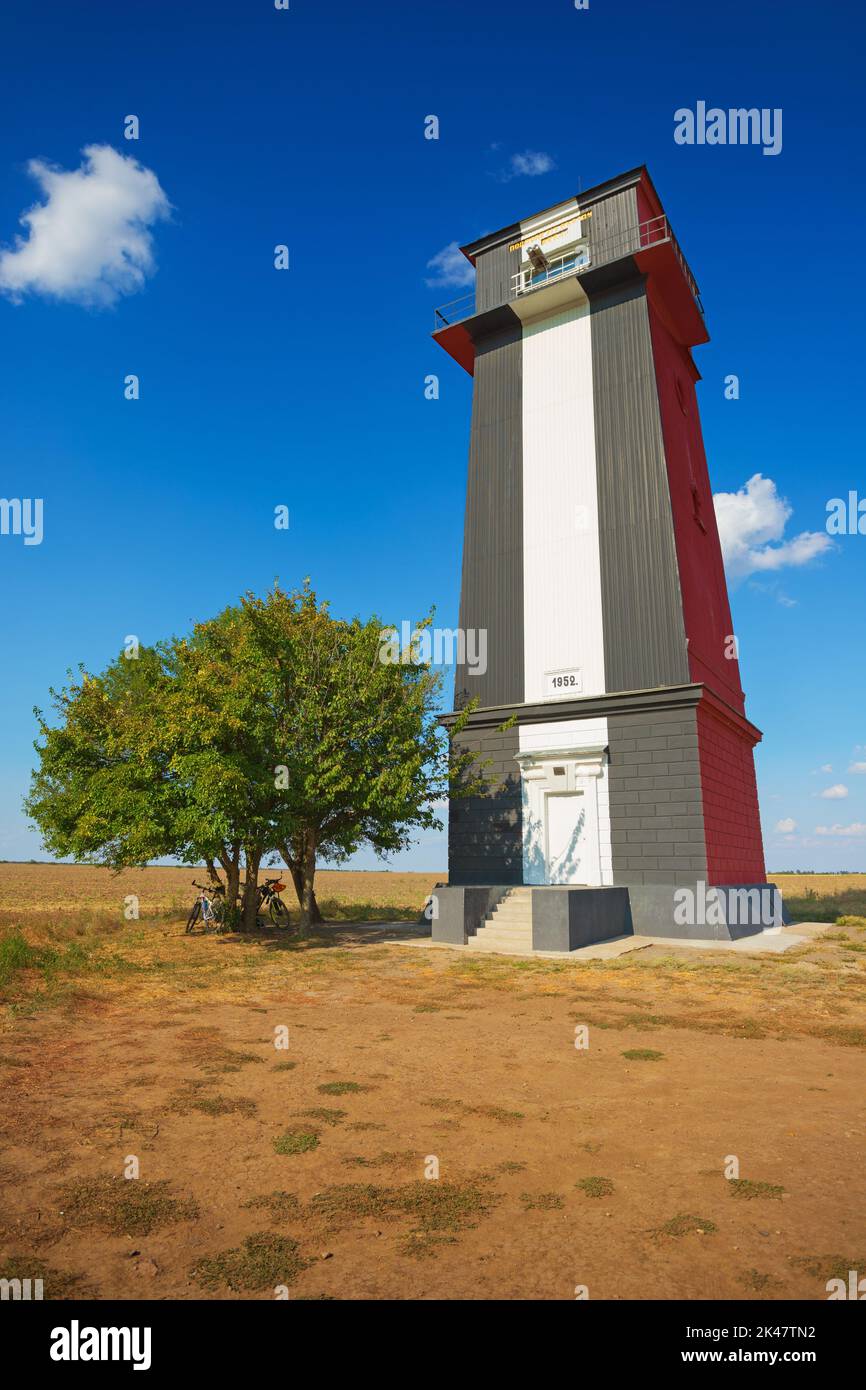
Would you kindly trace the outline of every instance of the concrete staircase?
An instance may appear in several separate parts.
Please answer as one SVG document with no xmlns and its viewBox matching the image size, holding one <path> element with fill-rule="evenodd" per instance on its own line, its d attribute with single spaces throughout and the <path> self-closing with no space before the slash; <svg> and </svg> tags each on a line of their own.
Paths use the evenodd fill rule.
<svg viewBox="0 0 866 1390">
<path fill-rule="evenodd" d="M 472 949 L 506 952 L 524 953 L 532 951 L 532 924 L 531 887 L 515 887 L 509 889 L 487 916 L 476 934 L 468 938 L 467 945 Z"/>
</svg>

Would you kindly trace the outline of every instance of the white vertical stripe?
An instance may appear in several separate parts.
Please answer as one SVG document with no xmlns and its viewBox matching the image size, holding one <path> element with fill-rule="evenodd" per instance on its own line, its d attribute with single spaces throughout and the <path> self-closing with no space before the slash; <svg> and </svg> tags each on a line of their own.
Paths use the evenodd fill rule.
<svg viewBox="0 0 866 1390">
<path fill-rule="evenodd" d="M 545 672 L 580 669 L 581 696 L 604 694 L 605 683 L 597 502 L 590 312 L 587 300 L 581 304 L 524 326 L 522 339 L 524 640 L 525 701 L 534 702 L 546 699 Z"/>
</svg>

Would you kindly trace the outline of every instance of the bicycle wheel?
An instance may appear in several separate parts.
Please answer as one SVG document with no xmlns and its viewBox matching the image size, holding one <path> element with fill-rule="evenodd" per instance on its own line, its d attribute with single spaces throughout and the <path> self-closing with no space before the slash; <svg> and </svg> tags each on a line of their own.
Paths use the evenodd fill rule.
<svg viewBox="0 0 866 1390">
<path fill-rule="evenodd" d="M 198 919 L 201 912 L 201 902 L 197 898 L 191 910 L 186 924 L 185 931 L 188 934 L 192 932 L 195 924 Z"/>
<path fill-rule="evenodd" d="M 282 899 L 275 894 L 270 901 L 269 909 L 269 913 L 271 920 L 276 927 L 283 929 L 288 927 L 290 919 L 289 911 Z"/>
</svg>

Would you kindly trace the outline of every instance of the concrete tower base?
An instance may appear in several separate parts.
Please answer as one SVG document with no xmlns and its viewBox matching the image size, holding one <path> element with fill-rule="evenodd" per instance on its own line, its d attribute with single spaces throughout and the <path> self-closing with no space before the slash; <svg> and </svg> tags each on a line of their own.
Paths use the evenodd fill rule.
<svg viewBox="0 0 866 1390">
<path fill-rule="evenodd" d="M 438 887 L 433 894 L 432 938 L 442 944 L 479 946 L 483 948 L 569 952 L 591 944 L 635 934 L 683 940 L 735 940 L 784 923 L 787 919 L 779 891 L 771 884 L 717 886 L 672 883 L 621 887 L 472 885 Z"/>
</svg>

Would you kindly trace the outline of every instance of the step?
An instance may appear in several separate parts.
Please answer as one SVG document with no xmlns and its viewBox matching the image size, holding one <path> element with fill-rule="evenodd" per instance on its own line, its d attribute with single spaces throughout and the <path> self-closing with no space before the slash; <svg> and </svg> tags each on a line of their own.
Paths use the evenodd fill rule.
<svg viewBox="0 0 866 1390">
<path fill-rule="evenodd" d="M 532 919 L 532 912 L 529 906 L 525 906 L 513 905 L 515 906 L 498 907 L 488 914 L 488 920 L 495 918 L 514 918 L 529 921 Z"/>
<path fill-rule="evenodd" d="M 500 940 L 484 940 L 477 937 L 471 944 L 473 949 L 485 951 L 520 952 L 532 950 L 532 944 L 530 939 Z"/>
<path fill-rule="evenodd" d="M 504 928 L 486 927 L 476 934 L 475 940 L 486 939 L 523 940 L 532 941 L 532 932 L 528 929 Z"/>
</svg>

